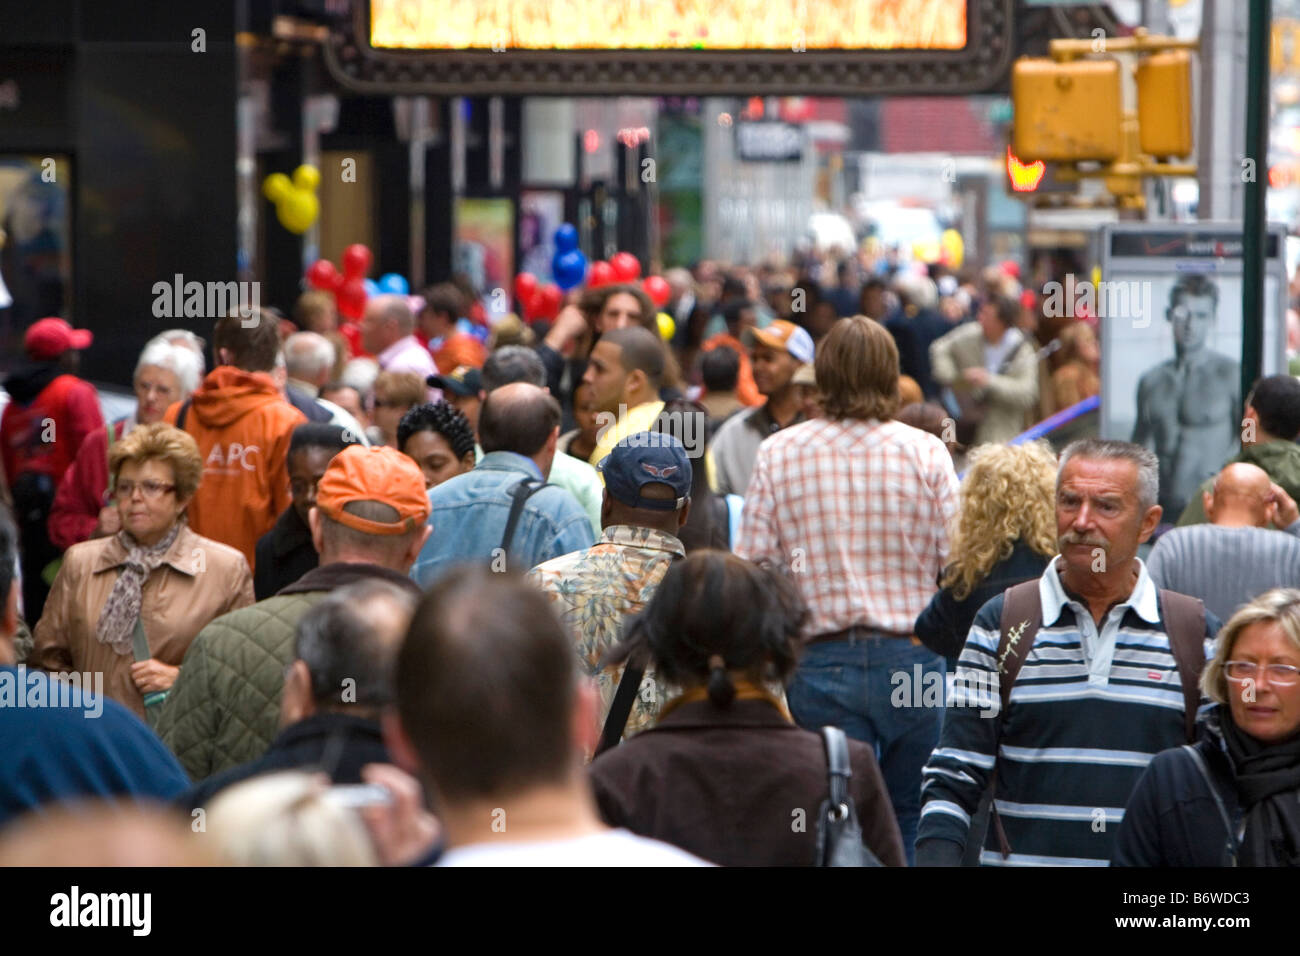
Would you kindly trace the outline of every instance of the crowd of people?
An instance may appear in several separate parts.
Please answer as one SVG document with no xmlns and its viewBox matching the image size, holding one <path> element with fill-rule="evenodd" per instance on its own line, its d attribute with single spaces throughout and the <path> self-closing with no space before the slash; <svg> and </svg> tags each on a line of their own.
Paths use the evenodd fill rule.
<svg viewBox="0 0 1300 956">
<path fill-rule="evenodd" d="M 641 287 L 619 283 L 575 292 L 552 322 L 487 321 L 464 282 L 437 283 L 421 296 L 374 295 L 358 323 L 340 320 L 329 295 L 307 291 L 290 311 L 218 317 L 210 329 L 166 331 L 144 345 L 134 374 L 135 414 L 105 424 L 94 388 L 76 374 L 91 334 L 54 317 L 32 324 L 1 421 L 0 597 L 0 861 L 374 865 L 1300 865 L 1300 378 L 1265 376 L 1246 397 L 1241 448 L 1182 515 L 1162 512 L 1158 456 L 1134 443 L 1085 437 L 1060 450 L 1018 438 L 1030 425 L 1099 391 L 1096 320 L 1047 318 L 1011 264 L 974 273 L 892 271 L 852 259 L 833 268 L 670 268 L 666 323 Z M 151 836 L 114 849 L 94 840 L 106 822 Z"/>
</svg>

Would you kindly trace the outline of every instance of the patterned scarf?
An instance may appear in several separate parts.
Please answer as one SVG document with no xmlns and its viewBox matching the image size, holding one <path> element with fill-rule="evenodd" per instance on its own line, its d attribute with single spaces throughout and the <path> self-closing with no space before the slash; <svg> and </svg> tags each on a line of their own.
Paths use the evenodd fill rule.
<svg viewBox="0 0 1300 956">
<path fill-rule="evenodd" d="M 99 617 L 96 636 L 100 642 L 108 645 L 120 654 L 133 656 L 133 634 L 135 622 L 140 616 L 142 600 L 142 588 L 152 571 L 163 564 L 165 556 L 179 534 L 182 522 L 178 520 L 160 542 L 149 548 L 140 547 L 126 530 L 118 532 L 117 539 L 128 552 L 117 579 Z"/>
</svg>

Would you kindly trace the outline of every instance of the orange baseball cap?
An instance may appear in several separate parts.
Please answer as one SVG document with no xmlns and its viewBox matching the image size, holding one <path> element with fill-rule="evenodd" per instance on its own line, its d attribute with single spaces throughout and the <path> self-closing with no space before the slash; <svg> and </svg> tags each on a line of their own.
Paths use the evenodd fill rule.
<svg viewBox="0 0 1300 956">
<path fill-rule="evenodd" d="M 775 320 L 764 329 L 753 328 L 748 331 L 753 340 L 772 348 L 787 352 L 801 363 L 812 363 L 815 358 L 815 345 L 807 330 L 791 322 L 783 320 Z"/>
<path fill-rule="evenodd" d="M 381 535 L 395 535 L 409 532 L 426 523 L 431 511 L 421 470 L 412 459 L 392 448 L 384 446 L 368 447 L 351 444 L 334 456 L 318 484 L 316 506 L 321 513 L 346 526 L 359 531 Z M 374 501 L 389 505 L 398 512 L 399 521 L 391 523 L 372 521 L 344 511 L 345 505 L 358 501 Z"/>
</svg>

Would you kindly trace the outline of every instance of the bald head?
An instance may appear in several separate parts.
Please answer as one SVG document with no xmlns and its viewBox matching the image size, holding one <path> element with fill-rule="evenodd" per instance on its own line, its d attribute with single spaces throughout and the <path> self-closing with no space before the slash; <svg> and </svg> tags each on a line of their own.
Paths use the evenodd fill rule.
<svg viewBox="0 0 1300 956">
<path fill-rule="evenodd" d="M 497 451 L 508 451 L 534 459 L 544 475 L 548 475 L 558 437 L 561 413 L 558 403 L 546 390 L 530 383 L 516 382 L 498 387 L 489 393 L 480 410 L 479 423 L 480 444 L 485 454 Z"/>
<path fill-rule="evenodd" d="M 1223 468 L 1214 481 L 1213 490 L 1204 494 L 1205 511 L 1212 524 L 1223 526 L 1241 526 L 1266 527 L 1274 517 L 1276 506 L 1273 500 L 1272 483 L 1268 474 L 1256 465 L 1245 463 L 1231 463 Z"/>
</svg>

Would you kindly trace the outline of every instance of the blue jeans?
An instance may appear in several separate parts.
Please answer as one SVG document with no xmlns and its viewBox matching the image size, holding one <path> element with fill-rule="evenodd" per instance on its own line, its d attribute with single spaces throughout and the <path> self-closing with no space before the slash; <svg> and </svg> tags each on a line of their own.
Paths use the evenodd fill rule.
<svg viewBox="0 0 1300 956">
<path fill-rule="evenodd" d="M 848 736 L 873 746 L 893 805 L 909 866 L 914 862 L 914 846 L 921 808 L 921 772 L 938 742 L 943 718 L 945 664 L 942 657 L 904 638 L 876 636 L 861 630 L 848 640 L 808 645 L 786 695 L 792 715 L 799 726 L 814 731 L 831 724 L 844 730 Z M 917 686 L 915 665 L 920 665 L 921 686 Z"/>
</svg>

